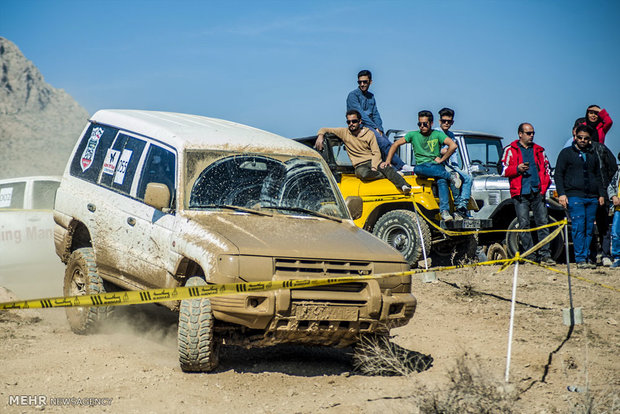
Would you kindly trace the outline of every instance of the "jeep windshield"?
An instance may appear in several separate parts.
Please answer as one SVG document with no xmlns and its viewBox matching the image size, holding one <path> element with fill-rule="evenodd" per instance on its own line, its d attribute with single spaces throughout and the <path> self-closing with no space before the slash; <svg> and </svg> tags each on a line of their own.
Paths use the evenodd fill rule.
<svg viewBox="0 0 620 414">
<path fill-rule="evenodd" d="M 199 151 L 188 151 L 186 162 L 186 179 L 187 187 L 185 205 L 191 210 L 236 210 L 242 212 L 263 214 L 267 211 L 277 214 L 345 219 L 350 218 L 347 210 L 322 164 L 315 159 L 282 155 L 246 154 Z"/>
<path fill-rule="evenodd" d="M 473 136 L 464 136 L 470 163 L 473 166 L 478 165 L 485 169 L 488 172 L 497 173 L 500 163 L 502 152 L 502 145 L 500 139 L 489 138 Z M 474 170 L 471 172 L 479 172 Z"/>
</svg>

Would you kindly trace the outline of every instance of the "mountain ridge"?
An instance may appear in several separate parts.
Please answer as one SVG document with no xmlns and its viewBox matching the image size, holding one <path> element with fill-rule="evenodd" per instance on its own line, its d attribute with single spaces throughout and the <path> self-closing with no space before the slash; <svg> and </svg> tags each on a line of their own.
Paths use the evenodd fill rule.
<svg viewBox="0 0 620 414">
<path fill-rule="evenodd" d="M 0 179 L 30 175 L 58 175 L 62 174 L 73 147 L 89 116 L 88 112 L 66 92 L 62 89 L 58 89 L 47 83 L 39 70 L 34 63 L 26 58 L 15 44 L 4 37 L 0 37 Z"/>
</svg>

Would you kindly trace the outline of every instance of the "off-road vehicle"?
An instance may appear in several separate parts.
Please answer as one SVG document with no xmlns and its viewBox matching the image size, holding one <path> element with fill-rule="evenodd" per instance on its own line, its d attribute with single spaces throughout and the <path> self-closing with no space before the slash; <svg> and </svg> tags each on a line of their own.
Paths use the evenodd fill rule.
<svg viewBox="0 0 620 414">
<path fill-rule="evenodd" d="M 56 253 L 66 265 L 64 295 L 100 294 L 109 289 L 137 290 L 224 283 L 353 276 L 406 271 L 409 267 L 399 252 L 356 226 L 326 164 L 316 152 L 292 140 L 232 122 L 191 115 L 150 111 L 102 110 L 92 117 L 76 144 L 57 193 L 54 212 Z M 304 289 L 244 293 L 231 296 L 164 302 L 165 306 L 179 311 L 178 343 L 181 368 L 185 371 L 210 371 L 217 365 L 217 348 L 223 339 L 227 344 L 261 345 L 296 343 L 344 347 L 355 343 L 365 334 L 387 334 L 390 328 L 405 325 L 415 313 L 416 301 L 411 292 L 411 276 L 395 277 Z M 75 333 L 90 333 L 110 310 L 104 307 L 67 308 L 70 326 Z M 361 200 L 350 199 L 352 207 Z"/>
<path fill-rule="evenodd" d="M 516 212 L 510 194 L 509 178 L 501 176 L 501 159 L 503 152 L 502 137 L 479 132 L 454 130 L 455 140 L 458 146 L 457 156 L 459 167 L 473 176 L 472 195 L 479 209 L 471 212 L 472 217 L 491 220 L 492 224 L 491 229 L 499 230 L 506 229 L 518 229 L 519 225 L 516 216 Z M 513 257 L 517 250 L 524 252 L 523 246 L 519 243 L 519 233 L 513 232 L 498 232 L 494 233 L 479 234 L 478 242 L 486 252 L 489 259 L 501 259 L 509 256 Z M 553 182 L 548 190 L 546 198 L 550 223 L 565 219 L 565 211 L 554 195 L 555 186 Z M 551 241 L 551 250 L 552 256 L 555 260 L 562 258 L 564 245 L 563 234 Z M 399 156 L 407 163 L 415 165 L 415 160 L 411 144 L 404 144 L 399 149 Z M 393 141 L 405 135 L 408 131 L 391 129 L 385 134 Z M 537 242 L 537 234 L 533 232 L 532 237 Z M 531 227 L 535 226 L 532 218 Z"/>
<path fill-rule="evenodd" d="M 358 226 L 374 234 L 401 252 L 412 267 L 420 265 L 419 261 L 425 257 L 430 258 L 433 265 L 450 265 L 476 259 L 477 242 L 475 236 L 447 236 L 430 224 L 416 212 L 414 201 L 418 206 L 422 214 L 436 225 L 445 229 L 466 231 L 484 228 L 489 225 L 489 221 L 478 219 L 443 221 L 439 216 L 438 193 L 434 179 L 421 178 L 409 173 L 403 173 L 404 178 L 412 188 L 409 195 L 405 195 L 388 180 L 383 179 L 367 182 L 361 180 L 355 176 L 353 166 L 342 141 L 332 134 L 326 134 L 321 154 L 329 166 L 345 199 L 349 197 L 361 197 L 363 204 L 361 216 L 354 221 Z M 316 135 L 294 139 L 310 147 L 314 146 Z M 476 209 L 473 200 L 469 208 Z"/>
</svg>

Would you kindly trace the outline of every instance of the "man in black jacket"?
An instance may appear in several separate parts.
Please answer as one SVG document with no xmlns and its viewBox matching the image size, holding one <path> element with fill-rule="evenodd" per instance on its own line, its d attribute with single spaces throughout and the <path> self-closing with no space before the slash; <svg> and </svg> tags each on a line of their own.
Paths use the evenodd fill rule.
<svg viewBox="0 0 620 414">
<path fill-rule="evenodd" d="M 572 235 L 577 267 L 581 269 L 588 269 L 597 268 L 594 264 L 588 263 L 589 247 L 592 237 L 593 229 L 597 206 L 603 205 L 606 192 L 602 182 L 600 163 L 597 155 L 592 148 L 591 142 L 594 131 L 589 126 L 581 125 L 576 130 L 575 142 L 571 147 L 563 149 L 560 153 L 557 160 L 554 178 L 559 197 L 559 201 L 569 212 L 572 222 Z"/>
</svg>

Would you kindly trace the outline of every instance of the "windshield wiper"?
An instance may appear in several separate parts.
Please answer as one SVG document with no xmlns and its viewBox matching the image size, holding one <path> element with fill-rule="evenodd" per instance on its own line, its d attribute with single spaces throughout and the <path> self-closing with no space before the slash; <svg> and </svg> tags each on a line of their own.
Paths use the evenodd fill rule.
<svg viewBox="0 0 620 414">
<path fill-rule="evenodd" d="M 270 207 L 273 208 L 277 210 L 282 210 L 300 212 L 315 216 L 332 220 L 339 222 L 342 222 L 342 219 L 329 215 L 306 209 L 298 207 L 276 206 Z"/>
<path fill-rule="evenodd" d="M 199 206 L 199 208 L 219 208 L 232 210 L 244 212 L 263 216 L 267 216 L 271 217 L 274 216 L 270 213 L 264 212 L 254 209 L 238 206 L 222 204 L 211 204 L 209 205 Z"/>
</svg>

